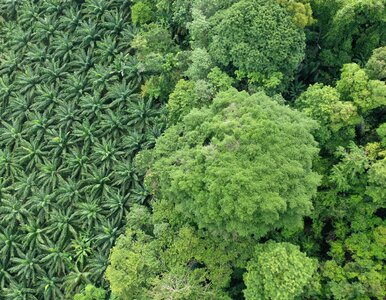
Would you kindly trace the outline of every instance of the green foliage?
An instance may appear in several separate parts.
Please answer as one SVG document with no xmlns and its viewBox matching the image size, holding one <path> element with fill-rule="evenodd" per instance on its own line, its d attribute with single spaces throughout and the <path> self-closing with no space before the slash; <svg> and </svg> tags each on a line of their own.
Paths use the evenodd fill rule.
<svg viewBox="0 0 386 300">
<path fill-rule="evenodd" d="M 206 50 L 207 49 L 197 48 L 192 51 L 191 56 L 191 64 L 190 64 L 188 69 L 185 73 L 185 74 L 189 79 L 194 80 L 205 79 L 212 67 L 212 61 L 210 56 Z"/>
<path fill-rule="evenodd" d="M 235 80 L 231 77 L 229 76 L 225 73 L 220 70 L 220 68 L 216 67 L 209 72 L 207 78 L 214 87 L 219 91 L 225 91 L 231 88 L 234 83 Z"/>
<path fill-rule="evenodd" d="M 113 295 L 119 296 L 123 299 L 166 299 L 171 296 L 175 299 L 194 299 L 198 297 L 205 299 L 230 299 L 223 290 L 229 285 L 232 270 L 230 266 L 242 264 L 245 260 L 246 247 L 250 244 L 240 239 L 224 240 L 220 237 L 215 237 L 186 225 L 180 228 L 175 227 L 173 220 L 173 210 L 165 210 L 164 203 L 155 203 L 153 209 L 153 218 L 147 211 L 147 217 L 138 220 L 138 212 L 140 208 L 136 208 L 128 217 L 128 229 L 125 235 L 120 237 L 111 254 L 111 265 L 107 268 L 106 276 L 110 283 Z M 145 216 L 146 212 L 142 209 L 140 215 Z"/>
<path fill-rule="evenodd" d="M 292 0 L 278 0 L 278 4 L 279 3 L 286 7 L 293 15 L 293 17 L 294 23 L 303 28 L 303 27 L 308 26 L 314 23 L 316 21 L 315 20 L 312 15 L 312 10 L 311 5 L 309 0 L 302 0 L 298 1 Z"/>
<path fill-rule="evenodd" d="M 355 126 L 361 122 L 361 118 L 358 115 L 356 106 L 352 103 L 348 101 L 341 101 L 340 94 L 336 89 L 329 86 L 323 86 L 323 84 L 316 84 L 309 87 L 296 101 L 296 106 L 303 111 L 310 117 L 318 121 L 321 125 L 316 132 L 316 136 L 321 145 L 333 152 L 338 145 L 346 145 L 355 137 Z"/>
<path fill-rule="evenodd" d="M 366 231 L 363 227 L 360 232 L 355 233 L 342 241 L 333 242 L 330 255 L 335 259 L 326 262 L 323 266 L 323 275 L 330 280 L 327 286 L 328 293 L 335 299 L 370 299 L 370 297 L 377 299 L 383 299 L 385 295 L 384 285 L 385 279 L 384 267 L 382 261 L 385 257 L 385 226 L 380 225 Z M 345 263 L 344 255 L 352 258 Z"/>
<path fill-rule="evenodd" d="M 106 291 L 104 290 L 91 285 L 87 285 L 85 288 L 83 293 L 77 294 L 74 296 L 74 300 L 105 300 L 106 298 Z"/>
<path fill-rule="evenodd" d="M 366 64 L 365 69 L 370 79 L 374 79 L 384 81 L 386 80 L 386 47 L 382 47 L 374 50 L 372 55 Z"/>
<path fill-rule="evenodd" d="M 249 300 L 268 299 L 293 299 L 301 295 L 307 285 L 310 285 L 317 268 L 317 263 L 315 260 L 308 258 L 305 254 L 300 251 L 298 247 L 289 243 L 277 243 L 269 242 L 262 245 L 257 245 L 255 251 L 253 258 L 248 262 L 247 271 L 244 276 L 244 280 L 247 288 L 244 291 L 245 299 Z"/>
<path fill-rule="evenodd" d="M 138 54 L 139 57 L 144 59 L 147 56 L 153 53 L 158 54 L 167 54 L 174 51 L 174 45 L 172 39 L 168 30 L 162 26 L 154 23 L 150 23 L 152 24 L 144 25 L 142 28 L 134 37 L 132 43 L 132 47 L 136 49 L 139 53 Z"/>
<path fill-rule="evenodd" d="M 263 236 L 270 230 L 284 227 L 289 230 L 300 226 L 302 217 L 310 212 L 311 206 L 310 198 L 314 195 L 319 177 L 311 171 L 312 161 L 317 149 L 310 132 L 315 127 L 314 123 L 303 115 L 277 103 L 262 93 L 250 96 L 244 92 L 238 92 L 233 89 L 219 94 L 210 107 L 192 111 L 177 125 L 169 128 L 157 142 L 154 154 L 155 163 L 150 169 L 147 176 L 148 185 L 158 198 L 163 198 L 175 203 L 175 209 L 198 224 L 200 228 L 207 228 L 215 232 L 226 232 L 231 234 Z M 271 183 L 280 181 L 284 184 L 275 186 Z"/>
<path fill-rule="evenodd" d="M 373 49 L 381 46 L 385 39 L 385 22 L 384 18 L 385 4 L 383 0 L 345 0 L 343 1 L 333 0 L 331 1 L 314 1 L 322 4 L 320 10 L 314 9 L 317 12 L 316 17 L 321 19 L 320 25 L 325 34 L 321 42 L 322 46 L 321 59 L 322 64 L 331 67 L 339 68 L 345 63 L 349 63 L 355 59 L 362 62 L 367 60 L 371 55 Z"/>
<path fill-rule="evenodd" d="M 148 285 L 148 280 L 156 275 L 161 266 L 160 262 L 156 260 L 157 254 L 153 244 L 147 244 L 145 243 L 148 238 L 145 233 L 139 232 L 132 233 L 129 229 L 125 235 L 119 238 L 110 257 L 110 264 L 106 272 L 106 276 L 110 283 L 110 287 L 114 294 L 124 299 L 135 299 L 142 298 Z"/>
<path fill-rule="evenodd" d="M 369 172 L 369 185 L 367 189 L 367 194 L 371 196 L 373 200 L 374 201 L 380 204 L 383 203 L 386 198 L 386 158 L 382 159 L 384 160 L 380 160 L 374 163 L 371 168 Z"/>
<path fill-rule="evenodd" d="M 180 121 L 181 121 L 184 116 L 189 113 L 192 108 L 197 107 L 196 101 L 197 97 L 194 94 L 194 86 L 193 82 L 181 79 L 177 84 L 175 90 L 170 94 L 168 103 L 167 105 L 169 117 L 170 124 L 175 124 Z"/>
<path fill-rule="evenodd" d="M 359 185 L 357 181 L 361 179 L 359 175 L 364 174 L 369 167 L 369 160 L 364 149 L 352 143 L 349 147 L 349 150 L 347 151 L 342 147 L 338 147 L 337 154 L 338 156 L 342 157 L 341 161 L 333 166 L 332 173 L 330 177 L 331 181 L 335 183 L 338 191 L 347 191 L 353 186 Z"/>
<path fill-rule="evenodd" d="M 144 24 L 149 23 L 153 18 L 153 8 L 148 1 L 139 1 L 134 4 L 131 8 L 131 16 L 133 24 L 141 25 Z"/>
<path fill-rule="evenodd" d="M 381 140 L 382 145 L 386 148 L 386 123 L 381 124 L 377 130 L 377 132 Z"/>
<path fill-rule="evenodd" d="M 358 108 L 365 112 L 386 105 L 386 83 L 378 80 L 370 80 L 367 75 L 364 69 L 361 69 L 359 65 L 353 63 L 351 64 L 347 64 L 343 66 L 341 77 L 337 84 L 337 89 L 341 95 L 342 99 L 353 101 Z"/>
<path fill-rule="evenodd" d="M 237 68 L 240 77 L 252 77 L 261 84 L 273 75 L 276 79 L 275 87 L 292 77 L 294 72 L 298 67 L 304 56 L 305 36 L 302 30 L 293 21 L 290 12 L 275 1 L 249 0 L 241 0 L 234 4 L 226 10 L 220 11 L 210 18 L 211 27 L 209 32 L 210 40 L 208 51 L 217 63 L 225 67 L 232 65 Z"/>
</svg>

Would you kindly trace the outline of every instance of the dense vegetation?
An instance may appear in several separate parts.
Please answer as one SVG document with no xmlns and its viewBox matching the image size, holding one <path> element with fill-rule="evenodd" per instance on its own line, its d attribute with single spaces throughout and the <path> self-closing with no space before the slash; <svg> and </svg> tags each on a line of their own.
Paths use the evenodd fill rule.
<svg viewBox="0 0 386 300">
<path fill-rule="evenodd" d="M 384 0 L 26 0 L 0 2 L 0 298 L 8 300 L 65 299 L 87 300 L 174 299 L 384 299 L 386 295 L 386 15 Z"/>
</svg>

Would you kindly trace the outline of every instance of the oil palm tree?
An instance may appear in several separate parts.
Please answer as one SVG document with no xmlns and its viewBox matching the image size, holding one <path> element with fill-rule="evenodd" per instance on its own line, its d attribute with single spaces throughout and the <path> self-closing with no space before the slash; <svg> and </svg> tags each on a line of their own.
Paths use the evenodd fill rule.
<svg viewBox="0 0 386 300">
<path fill-rule="evenodd" d="M 149 199 L 150 195 L 149 191 L 143 186 L 143 184 L 136 182 L 130 192 L 130 194 L 129 199 L 134 203 L 142 204 L 146 204 L 147 200 Z"/>
<path fill-rule="evenodd" d="M 41 12 L 38 5 L 37 4 L 30 1 L 25 1 L 22 5 L 22 6 L 18 13 L 18 22 L 24 27 L 22 28 L 27 28 L 33 26 L 37 21 L 41 13 Z"/>
<path fill-rule="evenodd" d="M 50 240 L 43 246 L 42 252 L 42 256 L 40 262 L 49 270 L 49 274 L 56 274 L 60 278 L 67 273 L 73 264 L 71 254 L 64 244 L 60 242 L 55 242 L 55 243 Z"/>
<path fill-rule="evenodd" d="M 22 28 L 18 23 L 13 29 L 12 27 L 12 38 L 9 39 L 9 45 L 7 46 L 10 46 L 15 50 L 18 52 L 24 52 L 26 48 L 30 45 L 30 42 L 32 38 L 32 33 L 31 28 L 26 29 Z"/>
<path fill-rule="evenodd" d="M 142 98 L 137 101 L 133 101 L 129 103 L 127 110 L 127 114 L 129 119 L 128 125 L 130 125 L 134 128 L 141 132 L 147 131 L 148 128 L 155 123 L 156 118 L 159 116 L 159 111 L 155 109 L 153 104 L 151 100 L 146 100 Z"/>
<path fill-rule="evenodd" d="M 110 84 L 117 79 L 117 77 L 111 66 L 112 65 L 104 65 L 101 63 L 96 63 L 92 69 L 90 69 L 87 75 L 89 80 L 93 85 L 93 89 L 97 91 L 100 91 L 106 88 L 106 86 Z"/>
<path fill-rule="evenodd" d="M 0 109 L 0 115 L 1 117 L 4 113 L 8 105 L 9 99 L 14 92 L 15 90 L 14 84 L 13 82 L 8 75 L 4 76 L 0 76 L 0 104 L 1 102 Z"/>
<path fill-rule="evenodd" d="M 106 254 L 106 251 L 102 251 L 97 249 L 94 249 L 92 257 L 90 257 L 87 265 L 85 269 L 90 275 L 90 280 L 94 283 L 98 284 L 105 285 L 104 272 L 106 269 L 108 265 L 108 258 Z"/>
<path fill-rule="evenodd" d="M 7 227 L 11 228 L 20 226 L 25 224 L 30 217 L 30 213 L 27 208 L 26 204 L 21 201 L 14 196 L 9 197 L 11 198 L 5 199 L 1 200 L 0 213 L 0 218 L 3 224 L 7 224 Z"/>
<path fill-rule="evenodd" d="M 63 100 L 66 101 L 72 101 L 76 100 L 87 93 L 91 92 L 90 86 L 88 80 L 85 75 L 75 74 L 68 74 L 66 79 L 65 80 L 62 84 L 62 92 Z"/>
<path fill-rule="evenodd" d="M 45 0 L 41 6 L 43 11 L 47 14 L 51 16 L 56 19 L 60 16 L 62 15 L 63 11 L 67 9 L 73 5 L 73 1 L 65 0 Z"/>
<path fill-rule="evenodd" d="M 47 113 L 44 113 L 34 112 L 27 115 L 27 120 L 25 123 L 25 132 L 26 136 L 36 137 L 33 139 L 40 143 L 44 137 L 48 132 L 49 128 L 53 126 L 54 120 L 53 120 L 49 117 Z"/>
<path fill-rule="evenodd" d="M 42 80 L 38 70 L 33 70 L 30 66 L 26 66 L 28 67 L 25 67 L 23 72 L 18 74 L 16 78 L 15 85 L 19 88 L 19 92 L 23 94 L 24 94 L 28 91 L 35 91 L 36 87 Z"/>
<path fill-rule="evenodd" d="M 106 36 L 96 43 L 95 56 L 98 60 L 98 63 L 109 64 L 113 61 L 114 58 L 118 51 L 117 46 L 117 41 L 112 36 L 108 35 L 107 35 Z"/>
<path fill-rule="evenodd" d="M 22 123 L 17 121 L 11 120 L 8 122 L 2 121 L 0 126 L 0 145 L 3 149 L 6 147 L 9 149 L 14 149 L 21 145 L 23 140 L 23 132 Z"/>
<path fill-rule="evenodd" d="M 16 282 L 17 281 L 12 281 L 9 287 L 5 288 L 4 289 L 1 294 L 3 299 L 8 300 L 37 300 L 39 299 L 35 296 L 35 292 L 34 289 L 26 287 L 24 284 Z"/>
<path fill-rule="evenodd" d="M 69 35 L 66 29 L 66 32 L 61 32 L 56 35 L 52 39 L 52 47 L 50 48 L 52 52 L 52 58 L 56 60 L 60 60 L 63 64 L 69 62 L 71 59 L 75 50 L 77 49 L 76 46 L 76 42 L 73 36 Z"/>
<path fill-rule="evenodd" d="M 146 134 L 146 141 L 144 144 L 144 148 L 147 149 L 154 147 L 155 144 L 157 139 L 162 135 L 165 130 L 166 124 L 166 118 L 165 118 L 161 115 L 159 119 L 153 122 L 155 123 L 147 129 Z"/>
<path fill-rule="evenodd" d="M 37 292 L 41 295 L 44 300 L 59 299 L 64 299 L 64 295 L 62 291 L 61 292 L 62 279 L 58 277 L 54 276 L 50 274 L 52 272 L 48 272 L 43 275 L 39 276 L 37 280 Z"/>
<path fill-rule="evenodd" d="M 122 228 L 119 223 L 116 223 L 112 221 L 108 220 L 107 220 L 100 224 L 100 225 L 97 229 L 94 239 L 96 243 L 97 247 L 101 253 L 107 254 L 108 253 L 118 237 L 122 232 Z"/>
<path fill-rule="evenodd" d="M 21 3 L 17 0 L 6 0 L 0 4 L 0 15 L 1 15 L 8 19 L 13 19 L 16 17 L 18 9 Z"/>
<path fill-rule="evenodd" d="M 24 201 L 36 192 L 37 188 L 36 179 L 36 173 L 32 172 L 31 173 L 19 172 L 21 173 L 17 175 L 15 179 L 14 188 L 14 195 L 20 200 Z"/>
<path fill-rule="evenodd" d="M 0 204 L 2 200 L 7 200 L 11 198 L 12 187 L 10 186 L 10 182 L 9 178 L 3 177 L 1 176 L 1 172 L 0 175 Z M 1 159 L 1 149 L 0 151 L 0 161 Z M 1 169 L 1 165 L 0 163 L 0 167 Z"/>
<path fill-rule="evenodd" d="M 71 134 L 71 131 L 64 129 L 58 128 L 60 129 L 51 129 L 47 132 L 46 137 L 46 141 L 47 143 L 46 148 L 49 153 L 50 157 L 54 158 L 58 158 L 64 156 L 73 145 L 75 142 Z"/>
<path fill-rule="evenodd" d="M 137 171 L 131 160 L 126 159 L 120 163 L 115 165 L 113 169 L 113 181 L 114 187 L 116 187 L 120 189 L 122 193 L 126 193 L 130 188 L 133 183 L 139 180 L 139 175 L 138 177 Z"/>
<path fill-rule="evenodd" d="M 102 0 L 89 0 L 83 5 L 83 9 L 82 12 L 87 16 L 92 19 L 97 20 L 101 18 L 101 17 L 109 7 L 109 2 Z"/>
<path fill-rule="evenodd" d="M 130 153 L 131 153 L 131 157 L 134 157 L 136 153 L 138 153 L 142 148 L 142 146 L 145 142 L 145 135 L 140 132 L 134 130 L 130 132 L 129 131 L 128 135 L 123 138 L 123 141 L 124 149 Z"/>
<path fill-rule="evenodd" d="M 53 210 L 50 215 L 48 222 L 47 232 L 52 239 L 57 243 L 61 244 L 78 235 L 78 229 L 76 225 L 77 221 L 77 214 L 70 208 L 63 209 Z"/>
<path fill-rule="evenodd" d="M 0 290 L 4 290 L 9 285 L 12 280 L 13 276 L 9 273 L 9 269 L 7 264 L 2 261 L 0 261 Z"/>
<path fill-rule="evenodd" d="M 113 175 L 109 170 L 105 170 L 98 168 L 94 165 L 91 164 L 90 171 L 84 174 L 85 177 L 82 181 L 82 192 L 87 193 L 94 198 L 98 198 L 99 197 L 108 195 L 110 189 L 111 183 L 111 179 Z"/>
<path fill-rule="evenodd" d="M 33 110 L 41 112 L 41 113 L 45 112 L 49 114 L 55 106 L 57 106 L 61 97 L 61 94 L 58 89 L 57 90 L 53 84 L 50 85 L 46 84 L 41 84 L 37 86 L 35 94 L 34 101 L 31 107 Z"/>
<path fill-rule="evenodd" d="M 84 173 L 88 172 L 89 168 L 90 157 L 89 156 L 85 148 L 73 147 L 69 149 L 68 153 L 65 154 L 64 165 L 64 171 L 70 175 L 73 179 L 77 179 L 83 173 Z"/>
<path fill-rule="evenodd" d="M 98 129 L 98 133 L 111 137 L 113 139 L 117 140 L 123 135 L 127 132 L 127 117 L 123 114 L 114 111 L 110 109 L 108 109 L 105 113 L 101 115 L 101 117 L 100 124 Z"/>
<path fill-rule="evenodd" d="M 22 167 L 9 149 L 5 148 L 4 150 L 0 150 L 0 174 L 3 178 L 7 178 L 12 184 L 22 171 Z"/>
<path fill-rule="evenodd" d="M 75 203 L 79 201 L 80 197 L 82 197 L 81 188 L 81 182 L 76 178 L 67 178 L 60 182 L 61 183 L 55 194 L 55 195 L 57 202 L 60 206 L 67 207 L 73 202 L 75 202 Z"/>
<path fill-rule="evenodd" d="M 75 101 L 67 100 L 59 100 L 54 110 L 54 114 L 53 118 L 58 128 L 62 129 L 66 131 L 68 130 L 73 123 L 74 122 L 79 120 L 80 116 Z"/>
<path fill-rule="evenodd" d="M 83 49 L 78 49 L 74 54 L 72 57 L 72 61 L 69 64 L 72 70 L 77 72 L 80 74 L 84 74 L 88 72 L 94 65 L 96 60 L 95 56 L 93 54 L 93 49 L 89 48 L 87 50 Z"/>
<path fill-rule="evenodd" d="M 20 122 L 24 122 L 27 116 L 31 111 L 33 100 L 33 92 L 30 90 L 23 94 L 18 92 L 13 94 L 13 96 L 9 98 L 8 109 L 9 114 L 9 118 L 16 120 Z"/>
<path fill-rule="evenodd" d="M 125 153 L 117 147 L 117 143 L 111 139 L 102 138 L 100 142 L 96 141 L 93 147 L 91 158 L 93 161 L 97 162 L 97 165 L 104 170 L 109 170 L 115 163 L 116 165 Z"/>
<path fill-rule="evenodd" d="M 95 143 L 96 139 L 97 124 L 93 122 L 90 122 L 89 119 L 85 119 L 81 122 L 76 122 L 74 126 L 74 129 L 72 134 L 74 138 L 74 142 L 78 144 L 80 144 L 87 149 L 88 148 Z"/>
<path fill-rule="evenodd" d="M 57 84 L 66 77 L 68 68 L 69 66 L 66 64 L 61 64 L 58 60 L 52 59 L 46 61 L 40 71 L 41 73 L 41 77 L 42 81 L 46 84 L 53 84 L 53 83 Z"/>
<path fill-rule="evenodd" d="M 11 257 L 14 257 L 18 255 L 22 255 L 23 251 L 23 248 L 20 235 L 18 235 L 16 231 L 10 226 L 9 226 L 5 228 L 1 226 L 0 227 L 0 249 L 1 259 L 5 265 L 7 265 Z"/>
<path fill-rule="evenodd" d="M 2 54 L 0 60 L 1 63 L 0 68 L 0 74 L 1 76 L 8 75 L 6 76 L 11 76 L 13 72 L 14 72 L 20 67 L 21 61 L 20 57 L 17 53 L 17 52 L 10 50 L 8 50 L 8 51 Z"/>
<path fill-rule="evenodd" d="M 28 252 L 24 253 L 17 257 L 12 257 L 11 259 L 12 267 L 8 271 L 16 277 L 20 281 L 26 282 L 28 286 L 35 282 L 37 276 L 43 274 L 43 270 L 40 265 L 40 263 L 36 250 L 29 250 Z"/>
<path fill-rule="evenodd" d="M 83 15 L 81 11 L 75 5 L 70 7 L 64 11 L 62 16 L 61 16 L 59 25 L 59 29 L 64 32 L 65 31 L 71 34 L 77 29 L 81 22 Z"/>
<path fill-rule="evenodd" d="M 29 65 L 34 69 L 38 68 L 45 60 L 49 58 L 46 47 L 43 43 L 35 43 L 28 45 L 28 46 L 24 60 L 24 62 Z"/>
<path fill-rule="evenodd" d="M 44 158 L 47 154 L 47 147 L 36 139 L 30 141 L 22 139 L 20 146 L 15 153 L 15 156 L 26 169 L 27 170 L 31 170 L 39 165 L 43 163 Z"/>
<path fill-rule="evenodd" d="M 64 172 L 63 168 L 59 159 L 57 158 L 52 159 L 43 158 L 44 162 L 37 166 L 38 173 L 36 182 L 41 189 L 45 189 L 47 191 L 54 191 L 58 187 L 59 183 L 63 180 Z"/>
<path fill-rule="evenodd" d="M 28 219 L 20 228 L 23 233 L 21 241 L 22 239 L 23 248 L 31 251 L 35 249 L 41 249 L 43 245 L 45 245 L 48 239 L 47 233 L 47 228 L 42 224 L 45 220 L 35 219 Z"/>
<path fill-rule="evenodd" d="M 90 280 L 90 273 L 84 269 L 80 268 L 79 268 L 75 265 L 70 273 L 64 277 L 64 281 L 63 285 L 65 293 L 68 294 L 73 294 L 77 292 L 85 285 L 91 283 Z"/>
<path fill-rule="evenodd" d="M 104 14 L 103 17 L 103 25 L 106 29 L 106 34 L 114 38 L 120 37 L 123 30 L 128 22 L 128 15 L 124 13 L 124 12 L 117 9 L 113 10 L 111 10 Z"/>
<path fill-rule="evenodd" d="M 135 36 L 139 33 L 140 29 L 136 26 L 132 24 L 128 23 L 126 23 L 125 27 L 122 32 L 121 35 L 121 36 L 126 37 L 120 41 L 120 50 L 124 53 L 128 53 L 131 48 L 132 42 Z"/>
<path fill-rule="evenodd" d="M 91 198 L 86 196 L 85 200 L 81 202 L 76 204 L 76 210 L 75 214 L 77 218 L 79 225 L 82 229 L 90 229 L 96 227 L 100 223 L 103 218 L 102 210 L 99 199 Z"/>
<path fill-rule="evenodd" d="M 108 91 L 106 95 L 106 98 L 110 101 L 109 108 L 118 110 L 122 109 L 127 106 L 128 102 L 129 102 L 140 97 L 139 96 L 136 92 L 137 86 L 132 82 L 128 82 L 125 80 L 121 81 L 123 82 L 117 82 L 108 87 Z"/>
<path fill-rule="evenodd" d="M 57 198 L 56 194 L 46 192 L 42 189 L 37 189 L 34 193 L 26 203 L 26 207 L 27 207 L 29 211 L 32 211 L 34 216 L 39 220 L 45 224 L 50 218 L 51 212 L 58 209 Z M 46 228 L 43 228 L 44 232 L 47 232 Z"/>
<path fill-rule="evenodd" d="M 52 15 L 43 14 L 38 20 L 35 26 L 36 31 L 36 35 L 39 36 L 40 40 L 49 44 L 50 42 L 57 32 L 59 23 L 56 21 L 56 17 Z"/>
<path fill-rule="evenodd" d="M 106 103 L 105 105 L 106 99 L 102 97 L 101 97 L 99 92 L 94 90 L 93 94 L 86 94 L 79 99 L 79 103 L 81 114 L 81 116 L 86 117 L 89 119 L 96 118 L 100 118 L 101 114 L 107 107 Z"/>
<path fill-rule="evenodd" d="M 92 242 L 89 236 L 89 234 L 81 234 L 76 238 L 71 241 L 70 249 L 71 248 L 72 249 L 72 253 L 74 253 L 74 258 L 75 262 L 78 266 L 82 268 L 86 265 L 87 265 L 87 260 L 90 255 L 92 255 L 94 249 L 92 248 L 91 243 Z"/>
<path fill-rule="evenodd" d="M 95 45 L 96 41 L 100 40 L 100 39 L 103 34 L 103 32 L 98 23 L 92 20 L 88 19 L 89 20 L 82 20 L 79 27 L 78 27 L 76 33 L 75 31 L 75 36 L 80 45 L 81 48 L 95 47 Z"/>
<path fill-rule="evenodd" d="M 115 224 L 120 224 L 120 223 L 127 214 L 129 210 L 129 196 L 128 194 L 124 194 L 121 192 L 112 190 L 107 198 L 103 202 L 103 209 L 107 212 L 107 216 L 111 219 L 115 221 Z"/>
</svg>

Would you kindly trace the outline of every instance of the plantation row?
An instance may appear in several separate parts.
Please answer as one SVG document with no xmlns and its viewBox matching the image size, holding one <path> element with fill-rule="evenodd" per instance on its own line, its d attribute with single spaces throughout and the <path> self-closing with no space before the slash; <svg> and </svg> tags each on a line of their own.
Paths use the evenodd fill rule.
<svg viewBox="0 0 386 300">
<path fill-rule="evenodd" d="M 3 299 L 60 299 L 75 292 L 85 283 L 104 284 L 103 275 L 111 247 L 122 230 L 129 203 L 145 203 L 148 195 L 130 162 L 139 149 L 151 147 L 163 128 L 163 114 L 157 102 L 140 96 L 140 85 L 149 73 L 132 54 L 131 41 L 138 30 L 130 24 L 130 8 L 126 1 L 95 1 L 82 4 L 75 1 L 24 1 L 22 5 L 17 2 L 2 4 L 1 13 L 4 19 L 0 31 L 0 187 L 0 287 Z"/>
</svg>

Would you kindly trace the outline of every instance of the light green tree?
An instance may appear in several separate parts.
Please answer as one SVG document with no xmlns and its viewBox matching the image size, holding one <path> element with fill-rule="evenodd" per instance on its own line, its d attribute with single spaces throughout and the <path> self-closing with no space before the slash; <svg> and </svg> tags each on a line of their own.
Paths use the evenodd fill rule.
<svg viewBox="0 0 386 300">
<path fill-rule="evenodd" d="M 336 87 L 341 96 L 342 100 L 351 101 L 363 112 L 366 112 L 373 109 L 386 105 L 386 83 L 379 80 L 370 80 L 364 69 L 360 68 L 359 64 L 352 63 L 343 65 L 340 81 L 338 80 Z"/>
<path fill-rule="evenodd" d="M 151 3 L 150 1 L 137 1 L 131 8 L 131 17 L 133 24 L 140 25 L 145 24 L 151 21 L 154 17 L 154 12 L 153 12 L 155 8 Z"/>
<path fill-rule="evenodd" d="M 356 106 L 351 101 L 342 101 L 339 93 L 335 88 L 321 84 L 316 84 L 309 87 L 296 101 L 296 107 L 303 111 L 310 117 L 319 122 L 320 126 L 316 132 L 316 137 L 323 147 L 335 152 L 335 148 L 340 145 L 347 145 L 355 136 L 355 125 L 359 124 L 362 121 L 360 116 L 358 115 Z"/>
<path fill-rule="evenodd" d="M 318 150 L 310 131 L 317 125 L 301 113 L 279 104 L 262 93 L 252 95 L 232 89 L 218 94 L 209 108 L 194 109 L 177 125 L 170 127 L 158 141 L 152 154 L 153 162 L 147 174 L 146 182 L 155 197 L 173 203 L 176 210 L 201 228 L 206 228 L 213 232 L 246 236 L 251 234 L 260 237 L 272 229 L 283 228 L 290 230 L 301 226 L 303 216 L 309 214 L 312 206 L 311 197 L 315 194 L 319 176 L 312 171 L 312 161 Z"/>
<path fill-rule="evenodd" d="M 105 300 L 107 292 L 104 289 L 98 288 L 92 285 L 87 285 L 82 293 L 79 293 L 74 296 L 74 300 Z"/>
<path fill-rule="evenodd" d="M 204 231 L 200 231 L 182 223 L 181 218 L 171 208 L 169 203 L 158 201 L 152 205 L 153 215 L 145 207 L 135 206 L 128 216 L 128 228 L 125 234 L 120 237 L 117 244 L 111 252 L 110 263 L 107 269 L 106 276 L 109 282 L 113 296 L 117 296 L 123 299 L 199 299 L 218 299 L 231 300 L 226 291 L 229 285 L 234 267 L 241 267 L 245 264 L 251 250 L 252 240 L 236 238 L 228 239 L 218 236 L 213 236 Z"/>
<path fill-rule="evenodd" d="M 301 295 L 308 285 L 312 284 L 313 276 L 317 269 L 318 263 L 313 259 L 309 258 L 299 250 L 299 247 L 288 243 L 279 243 L 270 242 L 256 246 L 254 257 L 248 262 L 247 271 L 244 276 L 244 281 L 247 287 L 244 291 L 245 298 L 248 300 L 263 300 L 267 299 L 288 300 L 293 299 Z"/>
</svg>

